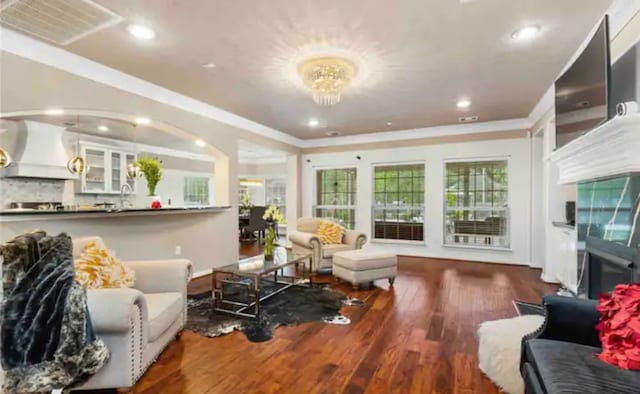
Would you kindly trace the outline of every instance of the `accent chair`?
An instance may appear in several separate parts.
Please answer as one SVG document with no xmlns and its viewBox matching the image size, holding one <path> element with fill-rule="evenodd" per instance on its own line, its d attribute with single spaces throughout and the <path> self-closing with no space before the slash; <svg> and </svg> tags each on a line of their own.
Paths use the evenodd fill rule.
<svg viewBox="0 0 640 394">
<path fill-rule="evenodd" d="M 367 240 L 366 235 L 362 232 L 351 230 L 346 230 L 341 244 L 333 244 L 323 245 L 320 240 L 317 234 L 318 228 L 320 221 L 327 219 L 315 218 L 298 218 L 296 225 L 296 231 L 292 232 L 287 236 L 292 245 L 292 250 L 296 252 L 312 254 L 312 266 L 314 271 L 321 269 L 331 269 L 333 260 L 334 253 L 342 251 L 361 249 Z"/>
<path fill-rule="evenodd" d="M 165 260 L 122 261 L 135 271 L 135 283 L 133 288 L 121 288 L 88 290 L 88 307 L 97 337 L 103 340 L 111 354 L 109 361 L 104 367 L 83 384 L 72 389 L 77 390 L 131 388 L 161 353 L 182 330 L 185 326 L 187 315 L 186 301 L 187 285 L 193 273 L 192 263 L 185 259 L 169 259 Z M 103 240 L 96 236 L 73 239 L 73 257 L 78 259 L 88 242 L 95 242 L 100 248 L 106 248 Z"/>
</svg>

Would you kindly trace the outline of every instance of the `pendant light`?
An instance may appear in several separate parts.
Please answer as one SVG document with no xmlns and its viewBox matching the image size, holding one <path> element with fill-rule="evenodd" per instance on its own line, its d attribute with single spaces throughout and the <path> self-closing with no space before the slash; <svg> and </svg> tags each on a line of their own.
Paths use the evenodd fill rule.
<svg viewBox="0 0 640 394">
<path fill-rule="evenodd" d="M 80 135 L 81 134 L 77 133 L 76 149 L 75 156 L 70 159 L 67 164 L 67 167 L 71 174 L 76 174 L 81 175 L 86 172 L 90 168 L 86 165 L 86 161 L 80 154 Z M 80 122 L 78 114 L 76 125 L 79 125 Z"/>
<path fill-rule="evenodd" d="M 11 165 L 12 161 L 11 157 L 7 151 L 2 148 L 0 148 L 0 168 L 5 168 Z"/>
</svg>

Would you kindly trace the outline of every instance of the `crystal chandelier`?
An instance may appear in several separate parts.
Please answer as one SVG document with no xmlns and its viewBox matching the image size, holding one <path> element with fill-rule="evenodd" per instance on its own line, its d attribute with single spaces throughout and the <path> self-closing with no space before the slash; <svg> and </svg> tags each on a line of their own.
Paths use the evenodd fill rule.
<svg viewBox="0 0 640 394">
<path fill-rule="evenodd" d="M 311 91 L 315 102 L 320 105 L 328 106 L 337 104 L 340 100 L 342 91 L 347 87 L 354 77 L 356 73 L 356 69 L 353 63 L 346 59 L 335 57 L 324 57 L 306 60 L 299 65 L 298 70 L 303 82 Z"/>
</svg>

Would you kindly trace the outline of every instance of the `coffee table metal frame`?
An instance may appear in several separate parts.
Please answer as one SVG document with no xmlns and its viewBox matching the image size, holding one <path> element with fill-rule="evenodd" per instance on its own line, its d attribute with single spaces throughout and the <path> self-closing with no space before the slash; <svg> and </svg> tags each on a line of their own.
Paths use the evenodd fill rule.
<svg viewBox="0 0 640 394">
<path fill-rule="evenodd" d="M 267 270 L 255 272 L 240 272 L 236 270 L 229 269 L 225 266 L 212 269 L 212 297 L 215 305 L 214 310 L 216 311 L 243 317 L 255 318 L 259 315 L 261 302 L 293 286 L 311 287 L 313 274 L 311 254 L 300 254 L 290 261 L 285 262 L 272 267 Z M 246 286 L 251 300 L 247 303 L 225 299 L 224 292 L 224 284 L 229 284 Z M 273 275 L 273 283 L 283 285 L 273 292 L 260 297 L 261 284 L 261 280 Z M 284 274 L 284 268 L 288 267 L 295 266 L 297 274 L 300 265 L 302 265 L 302 275 L 289 276 Z M 234 280 L 236 278 L 248 278 L 252 279 L 252 283 L 248 283 Z M 229 278 L 218 281 L 218 275 L 227 275 Z M 241 308 L 237 309 L 223 308 L 226 305 L 232 305 Z M 253 307 L 253 313 L 247 312 Z"/>
</svg>

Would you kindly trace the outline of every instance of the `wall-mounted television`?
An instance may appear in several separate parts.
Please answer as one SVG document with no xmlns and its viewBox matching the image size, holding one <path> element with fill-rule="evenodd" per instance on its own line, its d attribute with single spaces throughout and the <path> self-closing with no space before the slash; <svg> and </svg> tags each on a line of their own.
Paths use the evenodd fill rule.
<svg viewBox="0 0 640 394">
<path fill-rule="evenodd" d="M 556 149 L 575 139 L 608 120 L 613 114 L 609 108 L 611 78 L 609 28 L 608 16 L 605 16 L 590 41 L 576 60 L 555 82 L 556 140 Z"/>
</svg>

